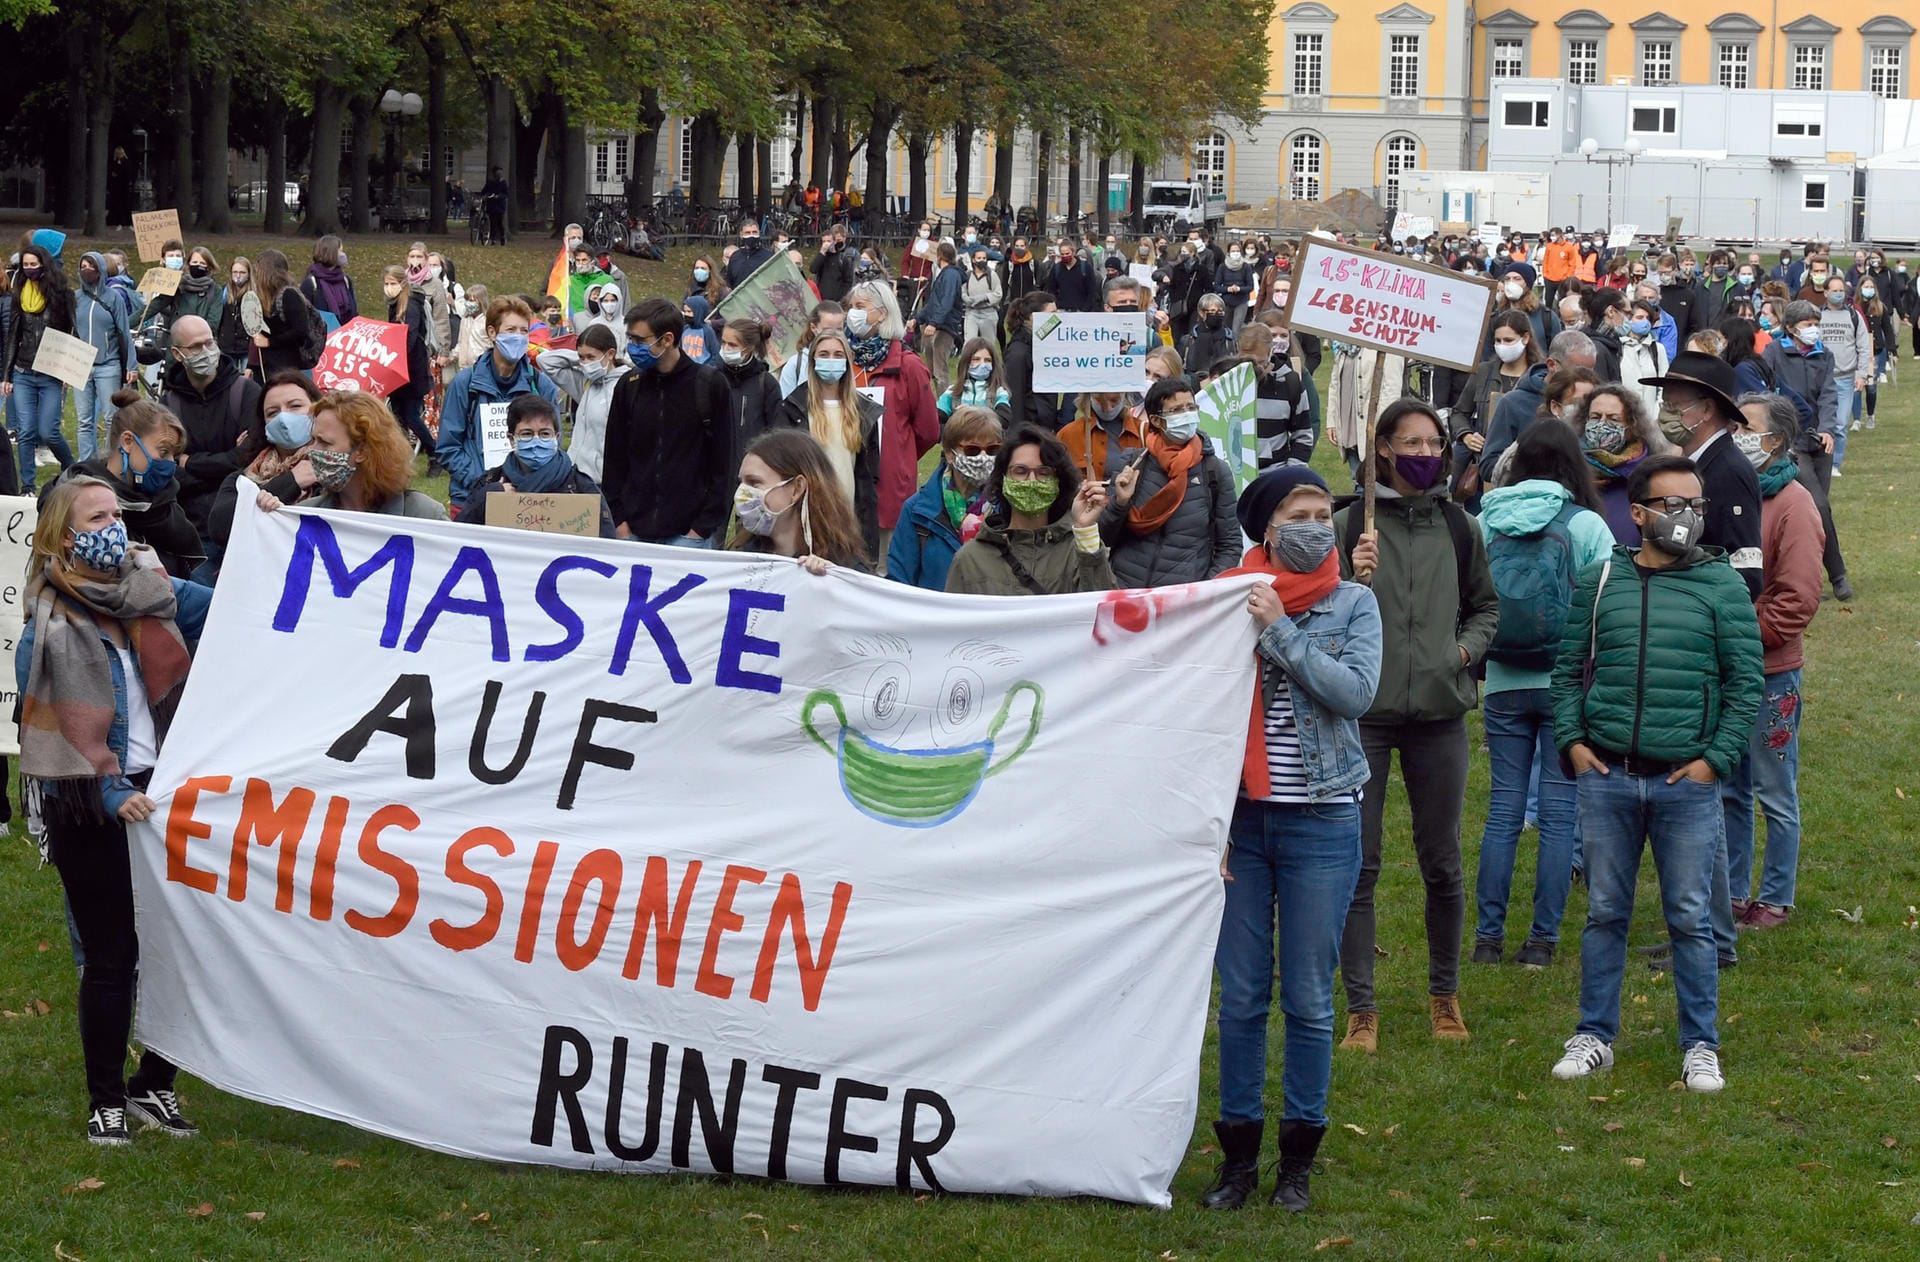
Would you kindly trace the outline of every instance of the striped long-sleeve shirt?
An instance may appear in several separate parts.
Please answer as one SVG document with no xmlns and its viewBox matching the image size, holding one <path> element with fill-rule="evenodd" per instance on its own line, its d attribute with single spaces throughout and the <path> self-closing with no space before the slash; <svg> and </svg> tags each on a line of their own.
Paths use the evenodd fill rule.
<svg viewBox="0 0 1920 1262">
<path fill-rule="evenodd" d="M 1270 374 L 1256 379 L 1256 416 L 1257 462 L 1260 469 L 1291 461 L 1310 462 L 1317 436 L 1315 421 L 1303 381 L 1284 356 L 1274 360 Z"/>
</svg>

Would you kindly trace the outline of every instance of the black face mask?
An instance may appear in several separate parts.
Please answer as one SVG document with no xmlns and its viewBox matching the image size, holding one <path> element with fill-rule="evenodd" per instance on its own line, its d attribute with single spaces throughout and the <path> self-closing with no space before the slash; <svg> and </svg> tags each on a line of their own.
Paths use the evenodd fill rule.
<svg viewBox="0 0 1920 1262">
<path fill-rule="evenodd" d="M 1204 326 L 1210 330 L 1216 330 L 1222 327 L 1225 321 L 1224 314 L 1219 312 L 1210 312 L 1204 318 Z"/>
<path fill-rule="evenodd" d="M 195 263 L 197 264 L 190 264 L 187 269 L 189 276 L 198 279 L 206 278 L 210 271 L 208 265 Z"/>
</svg>

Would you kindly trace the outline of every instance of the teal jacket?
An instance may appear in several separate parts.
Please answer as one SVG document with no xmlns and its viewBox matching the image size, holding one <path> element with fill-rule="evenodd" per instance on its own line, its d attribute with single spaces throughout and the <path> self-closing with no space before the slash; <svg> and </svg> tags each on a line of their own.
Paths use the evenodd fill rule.
<svg viewBox="0 0 1920 1262">
<path fill-rule="evenodd" d="M 1726 779 L 1745 753 L 1764 693 L 1762 638 L 1747 587 L 1719 549 L 1701 548 L 1663 570 L 1644 570 L 1635 565 L 1635 551 L 1618 546 L 1607 561 L 1581 574 L 1551 682 L 1556 743 L 1564 756 L 1575 742 L 1585 742 L 1602 754 L 1626 754 L 1676 763 L 1704 757 L 1718 778 Z M 1593 669 L 1591 686 L 1584 681 L 1590 652 Z"/>
<path fill-rule="evenodd" d="M 1477 519 L 1483 539 L 1490 544 L 1495 534 L 1511 537 L 1528 536 L 1545 530 L 1573 497 L 1560 483 L 1541 479 L 1532 479 L 1512 485 L 1493 488 L 1484 494 Z M 1575 580 L 1590 565 L 1603 560 L 1615 545 L 1613 534 L 1603 517 L 1584 509 L 1571 516 L 1565 529 L 1573 552 L 1571 572 Z M 1485 663 L 1486 674 L 1484 691 L 1488 694 L 1550 687 L 1550 670 L 1532 670 L 1489 658 Z"/>
</svg>

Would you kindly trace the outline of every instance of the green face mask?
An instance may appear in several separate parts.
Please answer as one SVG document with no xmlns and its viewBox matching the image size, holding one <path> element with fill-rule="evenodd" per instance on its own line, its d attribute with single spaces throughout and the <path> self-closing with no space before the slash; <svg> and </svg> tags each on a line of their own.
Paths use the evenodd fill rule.
<svg viewBox="0 0 1920 1262">
<path fill-rule="evenodd" d="M 1043 691 L 1033 682 L 1023 681 L 1011 687 L 982 741 L 953 748 L 902 748 L 883 744 L 850 727 L 838 693 L 824 689 L 811 693 L 802 709 L 801 724 L 808 737 L 838 759 L 843 793 L 860 812 L 881 822 L 907 828 L 931 828 L 955 818 L 972 802 L 986 778 L 1007 768 L 1033 743 L 1041 726 Z M 996 763 L 993 758 L 997 736 L 1009 716 L 1015 698 L 1024 691 L 1033 698 L 1026 732 L 1012 752 Z M 832 741 L 815 729 L 811 714 L 821 704 L 831 708 L 840 724 Z"/>
<path fill-rule="evenodd" d="M 1024 514 L 1033 515 L 1044 513 L 1052 506 L 1059 493 L 1058 478 L 1050 477 L 1023 481 L 1003 481 L 1002 496 L 1013 509 Z"/>
</svg>

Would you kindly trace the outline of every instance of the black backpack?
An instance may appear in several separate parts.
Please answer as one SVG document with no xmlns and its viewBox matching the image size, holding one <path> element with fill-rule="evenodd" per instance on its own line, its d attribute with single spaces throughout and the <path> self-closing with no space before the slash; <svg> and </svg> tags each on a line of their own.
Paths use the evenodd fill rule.
<svg viewBox="0 0 1920 1262">
<path fill-rule="evenodd" d="M 305 316 L 305 325 L 301 342 L 297 352 L 299 366 L 308 371 L 315 367 L 324 351 L 327 334 L 327 329 L 316 304 L 312 301 L 303 300 L 301 305 Z M 276 306 L 284 308 L 285 290 L 276 301 Z"/>
</svg>

